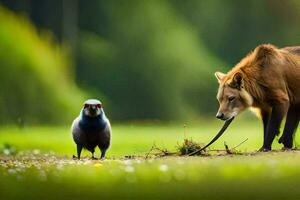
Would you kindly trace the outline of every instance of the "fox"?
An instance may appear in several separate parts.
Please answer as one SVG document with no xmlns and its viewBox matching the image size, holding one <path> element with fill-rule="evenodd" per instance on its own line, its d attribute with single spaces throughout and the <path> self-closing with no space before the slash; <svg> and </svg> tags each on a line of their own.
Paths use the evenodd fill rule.
<svg viewBox="0 0 300 200">
<path fill-rule="evenodd" d="M 288 150 L 293 148 L 293 144 L 294 136 L 298 126 L 300 118 L 300 46 L 296 46 L 279 48 L 271 44 L 261 44 L 247 55 L 227 73 L 215 72 L 215 76 L 219 84 L 217 95 L 217 99 L 219 103 L 219 108 L 216 117 L 222 120 L 228 120 L 235 117 L 248 108 L 256 110 L 263 123 L 263 144 L 259 151 L 267 152 L 271 150 L 273 141 L 276 135 L 279 135 L 282 121 L 286 118 L 285 124 L 282 135 L 279 139 L 279 143 L 283 144 L 283 150 Z"/>
</svg>

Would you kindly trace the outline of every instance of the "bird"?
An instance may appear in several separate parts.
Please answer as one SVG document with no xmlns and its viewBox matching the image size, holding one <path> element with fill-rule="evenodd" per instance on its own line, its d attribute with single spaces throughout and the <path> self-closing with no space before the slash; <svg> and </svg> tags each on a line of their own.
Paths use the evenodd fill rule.
<svg viewBox="0 0 300 200">
<path fill-rule="evenodd" d="M 111 138 L 111 127 L 109 119 L 105 116 L 104 110 L 100 101 L 96 99 L 87 99 L 84 103 L 79 115 L 73 122 L 71 128 L 73 139 L 75 143 L 77 148 L 77 159 L 80 159 L 82 148 L 86 149 L 92 153 L 92 159 L 96 159 L 94 156 L 95 149 L 97 145 L 101 152 L 101 156 L 100 159 L 104 161 L 106 152 L 110 146 Z M 73 155 L 74 159 L 76 156 Z"/>
</svg>

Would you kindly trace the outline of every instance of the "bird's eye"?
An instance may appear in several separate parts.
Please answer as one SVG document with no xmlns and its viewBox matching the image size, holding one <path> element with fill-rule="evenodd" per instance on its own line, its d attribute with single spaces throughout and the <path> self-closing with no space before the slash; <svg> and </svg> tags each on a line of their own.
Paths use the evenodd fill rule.
<svg viewBox="0 0 300 200">
<path fill-rule="evenodd" d="M 89 105 L 88 104 L 84 104 L 84 109 L 89 107 Z"/>
<path fill-rule="evenodd" d="M 98 107 L 96 108 L 100 108 L 99 109 L 103 106 L 100 104 L 95 105 Z"/>
<path fill-rule="evenodd" d="M 236 97 L 232 96 L 228 98 L 229 102 L 232 102 L 235 98 Z"/>
</svg>

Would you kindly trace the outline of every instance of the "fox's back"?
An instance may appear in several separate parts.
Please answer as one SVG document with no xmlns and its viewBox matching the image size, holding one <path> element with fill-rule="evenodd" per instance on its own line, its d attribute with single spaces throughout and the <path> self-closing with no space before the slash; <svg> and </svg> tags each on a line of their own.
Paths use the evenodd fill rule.
<svg viewBox="0 0 300 200">
<path fill-rule="evenodd" d="M 286 86 L 290 101 L 294 104 L 300 104 L 300 46 L 294 46 L 290 47 L 281 48 L 290 55 L 288 58 L 282 66 L 283 73 L 285 78 Z"/>
<path fill-rule="evenodd" d="M 293 54 L 299 55 L 300 57 L 300 46 L 291 46 L 293 47 L 288 47 L 282 48 L 282 49 L 287 51 Z"/>
</svg>

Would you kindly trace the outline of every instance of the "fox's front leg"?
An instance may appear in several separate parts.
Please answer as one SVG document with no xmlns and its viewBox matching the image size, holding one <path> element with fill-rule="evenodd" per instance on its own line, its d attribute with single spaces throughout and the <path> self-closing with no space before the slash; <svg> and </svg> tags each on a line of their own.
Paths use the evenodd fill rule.
<svg viewBox="0 0 300 200">
<path fill-rule="evenodd" d="M 263 141 L 265 141 L 266 140 L 267 130 L 268 125 L 270 117 L 270 111 L 261 109 L 260 112 L 263 124 Z"/>
<path fill-rule="evenodd" d="M 284 117 L 287 113 L 289 105 L 289 102 L 287 101 L 283 101 L 278 103 L 277 103 L 272 106 L 272 110 L 269 122 L 267 128 L 266 136 L 265 136 L 264 140 L 264 144 L 262 149 L 260 150 L 265 151 L 267 151 L 271 150 L 272 143 L 275 137 L 275 135 L 278 135 L 280 131 L 280 126 L 282 121 Z"/>
</svg>

